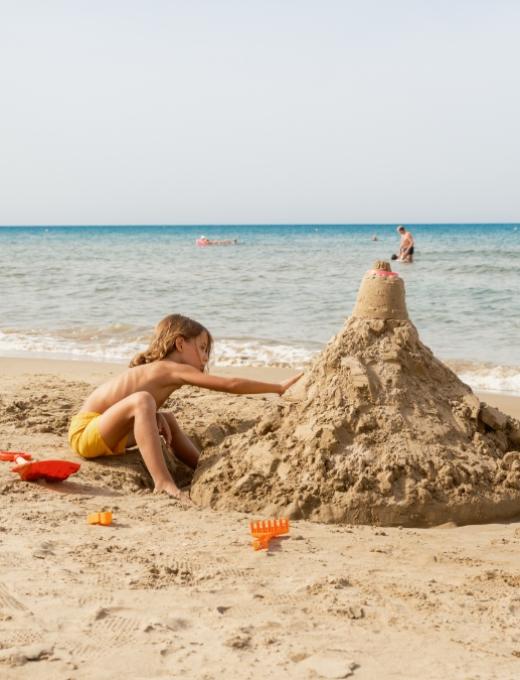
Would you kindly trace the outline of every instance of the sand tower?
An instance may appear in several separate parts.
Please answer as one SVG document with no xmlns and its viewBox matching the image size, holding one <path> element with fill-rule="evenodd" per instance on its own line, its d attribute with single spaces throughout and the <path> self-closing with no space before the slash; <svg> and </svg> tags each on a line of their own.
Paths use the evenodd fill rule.
<svg viewBox="0 0 520 680">
<path fill-rule="evenodd" d="M 271 401 L 254 427 L 226 438 L 219 446 L 205 451 L 192 486 L 192 498 L 204 506 L 328 522 L 415 526 L 427 526 L 449 521 L 469 523 L 503 519 L 520 514 L 520 423 L 484 403 L 421 343 L 416 329 L 408 317 L 403 280 L 391 270 L 388 262 L 377 262 L 362 280 L 353 314 L 308 369 L 304 377 L 283 399 Z"/>
</svg>

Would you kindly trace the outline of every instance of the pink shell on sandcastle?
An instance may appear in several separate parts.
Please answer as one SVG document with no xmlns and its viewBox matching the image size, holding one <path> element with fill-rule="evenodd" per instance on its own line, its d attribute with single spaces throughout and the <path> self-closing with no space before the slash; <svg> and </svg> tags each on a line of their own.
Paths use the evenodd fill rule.
<svg viewBox="0 0 520 680">
<path fill-rule="evenodd" d="M 393 272 L 390 267 L 389 263 L 385 261 L 375 261 L 373 269 L 368 271 L 366 275 L 369 276 L 397 277 L 400 275 L 396 272 Z"/>
<path fill-rule="evenodd" d="M 396 272 L 373 269 L 368 272 L 368 274 L 377 276 L 390 277 L 397 277 L 400 275 Z"/>
<path fill-rule="evenodd" d="M 520 513 L 520 422 L 485 404 L 419 340 L 419 336 L 406 311 L 404 281 L 391 273 L 389 262 L 377 262 L 362 280 L 352 316 L 307 369 L 304 377 L 282 400 L 267 402 L 255 426 L 245 422 L 243 429 L 204 451 L 190 492 L 196 502 L 213 508 L 326 522 L 414 526 L 428 526 L 446 522 L 473 523 L 510 518 Z"/>
</svg>

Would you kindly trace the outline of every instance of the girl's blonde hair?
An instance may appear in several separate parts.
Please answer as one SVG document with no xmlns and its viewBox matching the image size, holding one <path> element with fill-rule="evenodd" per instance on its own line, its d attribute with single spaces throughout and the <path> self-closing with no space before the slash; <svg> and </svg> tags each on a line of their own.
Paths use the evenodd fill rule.
<svg viewBox="0 0 520 680">
<path fill-rule="evenodd" d="M 208 330 L 202 325 L 196 321 L 179 314 L 172 314 L 161 320 L 156 326 L 154 330 L 154 334 L 148 348 L 143 352 L 136 354 L 132 359 L 129 366 L 132 367 L 164 359 L 169 354 L 176 349 L 176 340 L 181 337 L 188 340 L 198 337 L 201 333 L 206 332 L 208 339 L 208 355 L 210 354 L 213 341 L 212 337 Z"/>
</svg>

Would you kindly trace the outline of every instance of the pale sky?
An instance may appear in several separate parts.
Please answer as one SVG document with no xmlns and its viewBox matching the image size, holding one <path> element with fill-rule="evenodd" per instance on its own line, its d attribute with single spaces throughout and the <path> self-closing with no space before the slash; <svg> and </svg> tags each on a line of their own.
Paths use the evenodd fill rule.
<svg viewBox="0 0 520 680">
<path fill-rule="evenodd" d="M 0 225 L 55 224 L 335 223 L 520 221 L 520 2 L 516 0 L 139 0 L 0 0 Z"/>
</svg>

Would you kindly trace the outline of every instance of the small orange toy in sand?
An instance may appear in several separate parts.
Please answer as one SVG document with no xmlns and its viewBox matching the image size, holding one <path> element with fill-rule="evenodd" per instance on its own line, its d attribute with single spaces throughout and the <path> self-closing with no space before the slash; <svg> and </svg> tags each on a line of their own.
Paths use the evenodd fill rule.
<svg viewBox="0 0 520 680">
<path fill-rule="evenodd" d="M 264 520 L 250 521 L 250 531 L 254 539 L 252 545 L 255 550 L 268 549 L 270 540 L 273 538 L 289 532 L 290 525 L 288 519 L 282 518 L 283 519 Z"/>
<path fill-rule="evenodd" d="M 10 471 L 18 473 L 23 481 L 34 481 L 42 478 L 51 481 L 62 481 L 79 470 L 80 464 L 62 460 L 47 460 L 31 462 L 27 461 L 18 455 L 16 459 L 17 465 Z"/>
<path fill-rule="evenodd" d="M 97 524 L 105 526 L 109 526 L 112 522 L 112 511 L 108 511 L 104 512 L 98 512 L 89 514 L 86 521 L 90 524 Z"/>
<path fill-rule="evenodd" d="M 0 450 L 0 461 L 4 461 L 15 462 L 17 458 L 22 458 L 27 461 L 32 460 L 32 455 L 28 453 L 24 452 L 12 451 L 8 451 Z"/>
</svg>

